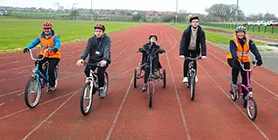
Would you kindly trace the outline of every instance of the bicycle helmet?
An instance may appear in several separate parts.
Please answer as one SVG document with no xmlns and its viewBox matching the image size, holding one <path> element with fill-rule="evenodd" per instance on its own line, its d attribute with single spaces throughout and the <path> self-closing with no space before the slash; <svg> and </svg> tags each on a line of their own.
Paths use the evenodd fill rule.
<svg viewBox="0 0 278 140">
<path fill-rule="evenodd" d="M 151 39 L 151 37 L 155 37 L 157 42 L 158 38 L 155 34 L 150 34 L 149 39 Z"/>
<path fill-rule="evenodd" d="M 242 32 L 246 33 L 246 28 L 243 26 L 238 26 L 235 30 L 236 34 L 238 32 Z"/>
<path fill-rule="evenodd" d="M 95 29 L 99 29 L 103 30 L 103 33 L 105 31 L 105 27 L 104 24 L 99 23 L 95 25 L 94 28 Z"/>
<path fill-rule="evenodd" d="M 50 30 L 53 26 L 54 25 L 50 22 L 47 21 L 42 24 L 42 28 L 50 28 Z"/>
</svg>

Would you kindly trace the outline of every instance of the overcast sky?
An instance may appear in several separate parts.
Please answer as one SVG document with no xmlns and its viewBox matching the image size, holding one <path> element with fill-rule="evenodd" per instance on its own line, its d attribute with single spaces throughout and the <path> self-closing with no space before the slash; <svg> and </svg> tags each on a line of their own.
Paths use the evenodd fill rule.
<svg viewBox="0 0 278 140">
<path fill-rule="evenodd" d="M 124 9 L 145 10 L 168 11 L 176 11 L 176 0 L 92 0 L 93 9 Z M 30 7 L 57 8 L 57 6 L 53 7 L 55 2 L 60 3 L 60 6 L 64 6 L 66 8 L 71 8 L 74 2 L 79 4 L 75 7 L 82 8 L 91 8 L 91 0 L 51 0 L 44 1 L 36 0 L 0 0 L 0 6 L 9 6 Z M 239 5 L 243 12 L 247 15 L 259 13 L 265 13 L 267 12 L 272 13 L 278 16 L 278 0 L 239 0 Z M 183 0 L 179 0 L 179 9 L 184 9 L 189 12 L 206 14 L 205 13 L 204 9 L 208 8 L 212 5 L 216 3 L 236 4 L 237 0 Z"/>
</svg>

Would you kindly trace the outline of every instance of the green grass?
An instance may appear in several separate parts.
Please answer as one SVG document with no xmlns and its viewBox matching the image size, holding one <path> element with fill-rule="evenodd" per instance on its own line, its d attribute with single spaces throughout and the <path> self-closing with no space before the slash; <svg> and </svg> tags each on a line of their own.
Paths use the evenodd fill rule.
<svg viewBox="0 0 278 140">
<path fill-rule="evenodd" d="M 0 18 L 0 52 L 7 52 L 11 51 L 20 50 L 25 47 L 35 39 L 42 31 L 41 24 L 46 20 L 36 20 L 10 19 Z M 93 27 L 98 22 L 84 21 L 76 21 L 56 20 L 48 20 L 53 23 L 55 32 L 59 35 L 62 43 L 66 43 L 84 40 L 93 35 Z M 124 22 L 103 22 L 106 27 L 106 33 L 116 32 L 138 25 L 138 23 Z"/>
<path fill-rule="evenodd" d="M 233 37 L 232 33 L 231 35 L 227 35 L 219 33 L 209 31 L 205 31 L 206 37 L 207 40 L 216 44 L 229 44 L 230 41 Z M 176 28 L 181 29 L 179 30 L 183 31 L 187 28 L 188 24 L 169 24 Z M 256 45 L 265 45 L 267 44 L 262 42 L 256 41 L 254 41 Z"/>
</svg>

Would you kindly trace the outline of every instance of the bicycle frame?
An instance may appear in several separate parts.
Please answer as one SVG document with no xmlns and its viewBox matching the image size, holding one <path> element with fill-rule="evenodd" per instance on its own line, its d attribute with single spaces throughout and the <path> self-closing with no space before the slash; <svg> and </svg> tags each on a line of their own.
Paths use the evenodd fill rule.
<svg viewBox="0 0 278 140">
<path fill-rule="evenodd" d="M 49 48 L 45 50 L 44 53 L 43 57 L 41 58 L 34 58 L 32 52 L 32 51 L 30 48 L 29 50 L 32 61 L 33 59 L 36 63 L 36 67 L 37 68 L 33 69 L 33 73 L 35 74 L 31 75 L 35 78 L 36 78 L 37 81 L 40 81 L 40 77 L 44 80 L 46 80 L 47 82 L 48 78 L 48 67 L 50 66 L 47 66 L 45 72 L 46 70 L 46 74 L 44 75 L 39 69 L 39 61 L 43 60 L 45 57 L 46 52 L 48 52 L 52 49 L 50 48 Z M 38 86 L 37 84 L 36 87 Z M 48 63 L 47 61 L 46 63 Z"/>
<path fill-rule="evenodd" d="M 239 91 L 243 88 L 244 90 L 248 92 L 247 95 L 248 99 L 249 97 L 253 97 L 253 96 L 250 79 L 250 74 L 252 70 L 253 72 L 253 70 L 256 66 L 256 61 L 252 61 L 253 65 L 254 64 L 251 69 L 245 69 L 243 64 L 241 62 L 241 65 L 242 69 L 246 72 L 247 78 L 247 86 L 243 85 L 245 84 L 239 83 L 238 86 L 238 91 Z M 243 95 L 243 92 L 239 93 L 242 95 Z"/>
<path fill-rule="evenodd" d="M 201 57 L 191 58 L 192 57 L 187 57 L 184 59 L 188 60 L 186 59 L 190 60 L 189 64 L 188 65 L 188 73 L 190 77 L 194 74 L 195 74 L 196 71 L 193 67 L 194 60 L 195 61 L 201 59 Z"/>
</svg>

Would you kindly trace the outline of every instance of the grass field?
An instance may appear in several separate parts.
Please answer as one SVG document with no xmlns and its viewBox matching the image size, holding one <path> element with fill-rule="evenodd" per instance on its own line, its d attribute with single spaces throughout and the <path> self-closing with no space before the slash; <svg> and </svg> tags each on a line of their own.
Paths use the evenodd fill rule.
<svg viewBox="0 0 278 140">
<path fill-rule="evenodd" d="M 232 35 L 227 35 L 219 33 L 209 31 L 205 31 L 206 37 L 207 40 L 214 43 L 219 44 L 229 44 L 229 41 L 232 39 L 233 35 L 231 34 Z M 171 24 L 172 26 L 181 30 L 182 31 L 183 31 L 187 28 L 188 24 Z M 254 41 L 256 45 L 266 45 L 266 43 L 255 41 Z"/>
<path fill-rule="evenodd" d="M 42 31 L 41 24 L 46 20 L 36 20 L 16 19 L 12 19 L 0 18 L 0 52 L 7 52 L 11 51 L 20 50 L 25 47 L 35 39 Z M 89 39 L 87 38 L 93 34 L 93 27 L 98 22 L 84 21 L 76 21 L 56 20 L 48 20 L 54 24 L 53 28 L 60 37 L 62 43 L 66 43 Z M 118 32 L 118 31 L 139 25 L 138 23 L 124 22 L 102 22 L 106 27 L 106 33 Z"/>
</svg>

